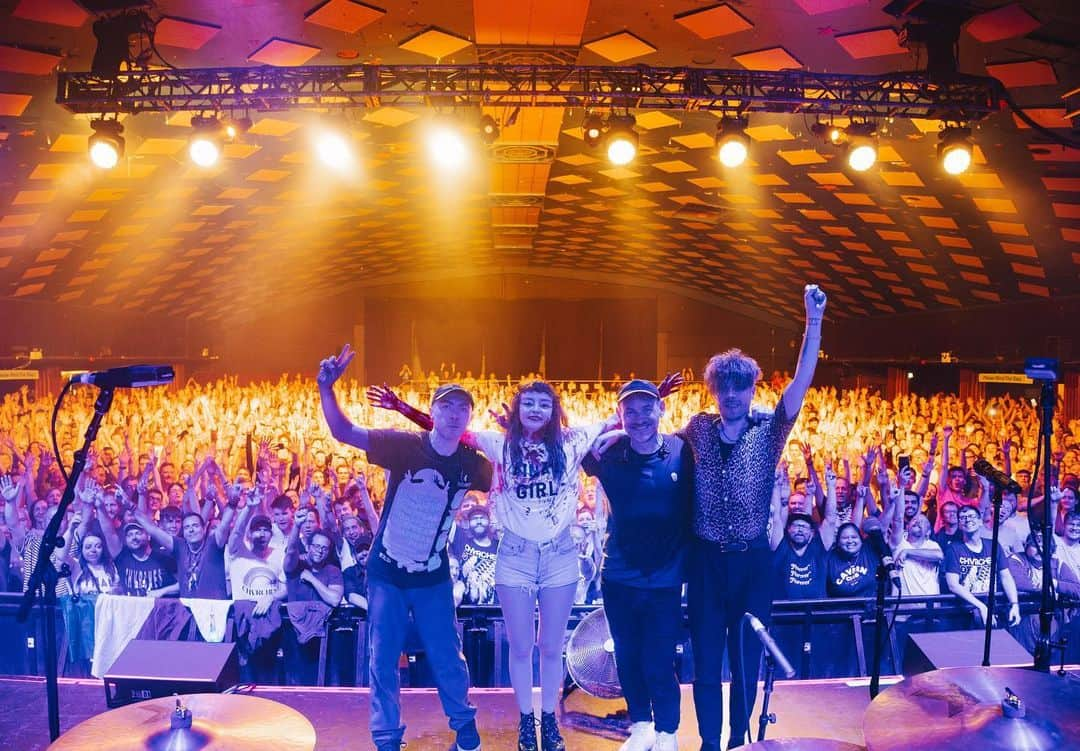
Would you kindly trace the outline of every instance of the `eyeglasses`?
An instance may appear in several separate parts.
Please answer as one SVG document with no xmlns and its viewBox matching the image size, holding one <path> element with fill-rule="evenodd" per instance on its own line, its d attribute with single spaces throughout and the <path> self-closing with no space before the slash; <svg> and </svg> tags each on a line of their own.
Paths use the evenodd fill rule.
<svg viewBox="0 0 1080 751">
<path fill-rule="evenodd" d="M 318 551 L 327 552 L 329 551 L 329 547 L 325 545 L 312 544 L 308 546 L 309 550 L 314 551 Z"/>
</svg>

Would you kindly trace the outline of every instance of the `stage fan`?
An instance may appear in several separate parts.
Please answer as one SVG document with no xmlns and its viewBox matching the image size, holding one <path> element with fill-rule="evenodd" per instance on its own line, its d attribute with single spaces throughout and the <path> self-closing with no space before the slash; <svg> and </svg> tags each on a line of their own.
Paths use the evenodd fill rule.
<svg viewBox="0 0 1080 751">
<path fill-rule="evenodd" d="M 569 638 L 566 649 L 567 668 L 571 678 L 586 693 L 599 698 L 614 699 L 623 696 L 617 673 L 614 652 L 614 644 L 603 608 L 598 608 L 581 619 Z"/>
</svg>

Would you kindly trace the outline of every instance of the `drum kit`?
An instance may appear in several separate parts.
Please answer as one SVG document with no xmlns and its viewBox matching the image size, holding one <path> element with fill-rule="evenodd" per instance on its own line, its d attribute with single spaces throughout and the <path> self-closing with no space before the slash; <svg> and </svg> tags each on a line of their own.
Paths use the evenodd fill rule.
<svg viewBox="0 0 1080 751">
<path fill-rule="evenodd" d="M 940 669 L 911 676 L 885 690 L 872 701 L 864 717 L 863 730 L 867 751 L 953 751 L 966 748 L 981 751 L 1048 751 L 1080 748 L 1080 678 L 1019 668 L 985 667 L 959 667 Z M 749 751 L 861 751 L 864 747 L 834 740 L 811 738 L 788 738 L 760 741 L 745 747 Z"/>
<path fill-rule="evenodd" d="M 984 751 L 1052 751 L 1080 748 L 1080 677 L 1045 673 L 1026 669 L 989 667 L 961 667 L 940 669 L 911 676 L 883 691 L 869 706 L 863 724 L 866 751 L 951 751 L 968 748 Z M 150 751 L 207 751 L 220 748 L 235 751 L 312 751 L 316 735 L 311 723 L 298 712 L 282 704 L 257 697 L 238 695 L 195 694 L 183 697 L 153 699 L 106 712 L 75 726 L 50 747 L 56 751 L 104 751 L 108 749 L 143 749 Z M 747 751 L 863 751 L 864 747 L 847 742 L 815 738 L 784 738 L 759 741 L 746 747 Z"/>
</svg>

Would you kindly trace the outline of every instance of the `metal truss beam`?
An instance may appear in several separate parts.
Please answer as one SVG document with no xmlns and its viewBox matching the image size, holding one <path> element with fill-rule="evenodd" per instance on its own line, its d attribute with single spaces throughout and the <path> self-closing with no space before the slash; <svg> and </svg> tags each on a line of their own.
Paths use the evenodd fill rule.
<svg viewBox="0 0 1080 751">
<path fill-rule="evenodd" d="M 981 119 L 999 110 L 1000 85 L 994 78 L 963 76 L 933 81 L 921 74 L 901 73 L 877 76 L 831 74 L 799 71 L 768 72 L 696 68 L 678 68 L 479 64 L 475 65 L 367 65 L 177 69 L 125 72 L 109 78 L 90 73 L 61 73 L 58 82 L 57 102 L 75 113 L 95 114 L 186 111 L 253 112 L 306 108 L 395 106 L 404 107 L 464 108 L 481 106 L 518 107 L 543 106 L 716 111 L 730 113 L 769 112 L 876 117 L 927 118 L 970 121 Z"/>
</svg>

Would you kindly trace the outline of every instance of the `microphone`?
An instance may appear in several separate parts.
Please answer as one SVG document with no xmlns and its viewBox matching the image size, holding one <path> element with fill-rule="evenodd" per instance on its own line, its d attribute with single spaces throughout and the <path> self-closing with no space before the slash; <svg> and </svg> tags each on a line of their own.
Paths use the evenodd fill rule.
<svg viewBox="0 0 1080 751">
<path fill-rule="evenodd" d="M 785 677 L 791 679 L 797 673 L 766 629 L 762 622 L 751 613 L 745 612 L 744 617 L 764 647 L 770 654 Z"/>
<path fill-rule="evenodd" d="M 866 536 L 866 542 L 882 562 L 883 567 L 899 590 L 900 584 L 900 574 L 895 562 L 892 558 L 893 554 L 885 539 L 881 523 L 877 518 L 869 517 L 863 523 L 862 529 Z M 885 562 L 888 557 L 889 561 Z"/>
<path fill-rule="evenodd" d="M 974 461 L 973 468 L 975 472 L 986 479 L 998 489 L 1003 492 L 1011 492 L 1015 494 L 1020 494 L 1022 490 L 1021 486 L 1010 477 L 1000 470 L 996 468 L 984 459 Z"/>
<path fill-rule="evenodd" d="M 72 377 L 70 381 L 73 384 L 86 384 L 95 385 L 102 389 L 113 388 L 136 388 L 140 387 L 164 385 L 173 382 L 175 375 L 172 366 L 166 365 L 133 365 L 100 371 L 83 373 Z"/>
</svg>

